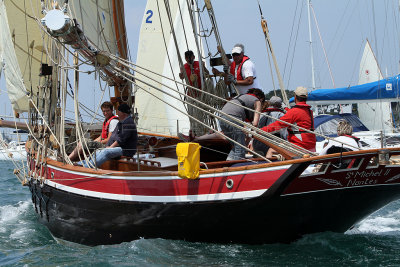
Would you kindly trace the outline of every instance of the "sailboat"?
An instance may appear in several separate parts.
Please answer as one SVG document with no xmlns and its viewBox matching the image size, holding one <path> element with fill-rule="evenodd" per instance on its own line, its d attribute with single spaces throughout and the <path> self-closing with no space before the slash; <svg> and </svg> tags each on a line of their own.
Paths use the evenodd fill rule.
<svg viewBox="0 0 400 267">
<path fill-rule="evenodd" d="M 395 147 L 400 145 L 400 137 L 396 130 L 395 120 L 393 116 L 394 112 L 394 108 L 398 103 L 399 90 L 398 88 L 400 75 L 389 77 L 384 79 L 378 63 L 367 38 L 360 64 L 359 73 L 359 84 L 355 86 L 332 89 L 322 89 L 316 90 L 310 93 L 308 102 L 315 105 L 320 104 L 330 104 L 334 103 L 341 104 L 357 104 L 358 118 L 351 114 L 335 115 L 322 115 L 316 118 L 317 121 L 323 121 L 324 125 L 316 127 L 318 132 L 331 136 L 336 136 L 328 133 L 330 131 L 336 132 L 335 128 L 338 122 L 339 115 L 343 119 L 347 120 L 352 124 L 354 129 L 359 129 L 353 134 L 361 140 L 366 147 L 374 148 L 385 147 Z M 322 148 L 322 143 L 318 145 Z"/>
<path fill-rule="evenodd" d="M 393 114 L 390 100 L 386 102 L 383 98 L 381 101 L 372 103 L 358 103 L 358 114 L 362 122 L 372 131 L 378 131 L 383 130 L 389 133 L 393 132 L 395 128 L 393 121 L 392 114 Z M 383 76 L 382 73 L 372 49 L 370 43 L 367 38 L 362 58 L 360 63 L 359 80 L 359 84 L 363 84 L 381 80 L 383 80 Z M 376 116 L 370 116 L 372 111 Z M 385 88 L 386 90 L 390 90 L 390 88 Z M 377 92 L 378 96 L 381 92 Z"/>
<path fill-rule="evenodd" d="M 17 140 L 12 140 L 9 135 L 5 134 L 7 133 L 2 132 L 0 136 L 0 160 L 15 160 L 19 161 L 22 160 L 26 160 L 27 154 L 25 148 L 25 142 L 20 140 L 19 141 L 20 135 L 17 135 Z"/>
<path fill-rule="evenodd" d="M 54 237 L 87 245 L 114 244 L 142 238 L 164 238 L 211 242 L 265 243 L 293 241 L 305 234 L 326 231 L 344 232 L 369 214 L 400 197 L 400 167 L 395 159 L 400 153 L 398 148 L 364 150 L 320 156 L 265 133 L 250 125 L 253 135 L 273 147 L 285 157 L 285 161 L 271 162 L 264 157 L 232 161 L 212 160 L 211 155 L 204 152 L 198 157 L 199 146 L 195 143 L 183 143 L 181 151 L 194 151 L 178 158 L 174 151 L 179 141 L 177 133 L 184 130 L 195 117 L 186 111 L 191 102 L 185 100 L 182 90 L 190 85 L 170 76 L 165 64 L 168 59 L 165 48 L 171 49 L 171 41 L 178 57 L 179 19 L 190 18 L 191 31 L 195 36 L 201 4 L 196 1 L 174 1 L 149 0 L 142 22 L 141 45 L 150 40 L 142 56 L 160 52 L 160 46 L 152 39 L 165 23 L 170 29 L 164 32 L 166 44 L 161 60 L 162 67 L 152 62 L 143 62 L 140 54 L 137 61 L 145 66 L 133 63 L 128 57 L 122 0 L 80 1 L 33 1 L 28 2 L 0 1 L 1 45 L 7 52 L 3 54 L 10 98 L 15 112 L 29 112 L 27 127 L 30 132 L 30 138 L 26 146 L 29 168 L 27 172 L 15 171 L 16 176 L 31 192 L 33 205 L 40 222 L 48 228 Z M 115 89 L 111 100 L 115 105 L 126 103 L 133 107 L 138 119 L 139 139 L 138 154 L 131 158 L 113 159 L 98 167 L 82 167 L 68 161 L 67 150 L 73 136 L 80 141 L 87 134 L 96 130 L 83 123 L 80 110 L 85 108 L 79 97 L 79 77 L 85 73 L 103 79 L 107 85 Z M 218 100 L 211 104 L 187 97 L 205 114 L 221 119 L 217 108 L 220 102 L 227 102 L 223 95 L 204 90 L 203 94 Z M 210 0 L 203 4 L 217 35 L 216 17 Z M 73 121 L 68 120 L 68 104 L 74 104 Z M 219 49 L 225 65 L 226 56 L 218 35 Z M 219 135 L 224 134 L 204 122 L 204 127 Z M 197 41 L 196 50 L 201 55 L 201 43 Z M 160 120 L 160 127 L 150 120 Z M 146 112 L 154 109 L 155 113 L 151 116 Z M 215 149 L 212 154 L 221 153 Z M 172 115 L 179 110 L 180 115 Z"/>
</svg>

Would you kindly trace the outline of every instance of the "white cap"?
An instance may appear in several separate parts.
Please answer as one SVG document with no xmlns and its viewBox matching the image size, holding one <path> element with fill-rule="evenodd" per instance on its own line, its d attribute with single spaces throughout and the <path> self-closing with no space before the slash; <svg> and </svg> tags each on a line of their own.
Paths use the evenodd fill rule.
<svg viewBox="0 0 400 267">
<path fill-rule="evenodd" d="M 307 92 L 307 88 L 300 86 L 298 87 L 297 87 L 294 93 L 296 94 L 294 95 L 301 96 L 307 97 L 308 93 Z"/>
<path fill-rule="evenodd" d="M 241 54 L 243 51 L 241 47 L 237 46 L 236 46 L 232 49 L 231 54 L 238 53 L 236 54 Z"/>
</svg>

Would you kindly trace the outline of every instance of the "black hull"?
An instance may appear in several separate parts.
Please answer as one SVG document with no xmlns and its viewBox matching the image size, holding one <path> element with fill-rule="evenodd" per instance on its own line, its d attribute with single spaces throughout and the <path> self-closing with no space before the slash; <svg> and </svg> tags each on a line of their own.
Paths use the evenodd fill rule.
<svg viewBox="0 0 400 267">
<path fill-rule="evenodd" d="M 88 245 L 113 244 L 129 241 L 141 238 L 158 238 L 225 243 L 231 242 L 252 244 L 286 242 L 294 241 L 305 234 L 327 231 L 344 232 L 365 217 L 394 200 L 400 198 L 400 185 L 360 187 L 283 196 L 269 196 L 265 194 L 259 197 L 245 200 L 184 203 L 153 203 L 112 201 L 103 199 L 86 197 L 62 191 L 46 185 L 42 188 L 31 181 L 30 186 L 32 194 L 32 200 L 39 215 L 40 222 L 47 226 L 55 237 L 74 242 Z"/>
</svg>

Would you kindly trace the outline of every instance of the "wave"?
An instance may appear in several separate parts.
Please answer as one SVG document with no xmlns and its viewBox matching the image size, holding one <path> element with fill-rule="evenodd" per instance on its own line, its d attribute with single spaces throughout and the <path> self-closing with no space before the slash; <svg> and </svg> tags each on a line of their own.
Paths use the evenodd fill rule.
<svg viewBox="0 0 400 267">
<path fill-rule="evenodd" d="M 28 201 L 22 201 L 18 202 L 15 206 L 10 205 L 0 206 L 0 225 L 17 220 L 20 216 L 30 209 L 31 203 L 30 205 L 30 201 L 26 200 Z"/>
<path fill-rule="evenodd" d="M 3 241 L 7 241 L 9 242 L 13 240 L 25 243 L 26 238 L 30 236 L 30 233 L 34 232 L 31 222 L 30 213 L 31 215 L 31 205 L 30 201 L 21 201 L 14 205 L 10 205 L 0 206 L 0 237 Z"/>
<path fill-rule="evenodd" d="M 395 202 L 394 205 L 389 205 L 383 209 L 371 215 L 356 225 L 353 229 L 346 232 L 346 233 L 351 234 L 358 234 L 362 233 L 384 235 L 400 235 L 400 213 L 399 202 Z"/>
</svg>

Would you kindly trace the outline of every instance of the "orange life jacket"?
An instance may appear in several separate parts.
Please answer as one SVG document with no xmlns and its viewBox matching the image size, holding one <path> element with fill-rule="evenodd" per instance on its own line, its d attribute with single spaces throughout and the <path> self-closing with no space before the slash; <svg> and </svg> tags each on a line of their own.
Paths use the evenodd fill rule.
<svg viewBox="0 0 400 267">
<path fill-rule="evenodd" d="M 239 65 L 237 71 L 236 79 L 239 80 L 243 80 L 242 74 L 241 73 L 242 67 L 245 61 L 249 60 L 250 58 L 246 56 L 243 56 L 242 62 Z M 233 75 L 235 75 L 235 72 L 236 64 L 234 60 L 231 64 L 230 69 L 230 73 Z"/>
<path fill-rule="evenodd" d="M 101 137 L 102 139 L 106 139 L 108 137 L 109 127 L 110 122 L 114 119 L 118 119 L 118 116 L 114 116 L 116 115 L 112 116 L 109 120 L 105 120 L 103 123 Z"/>
</svg>

